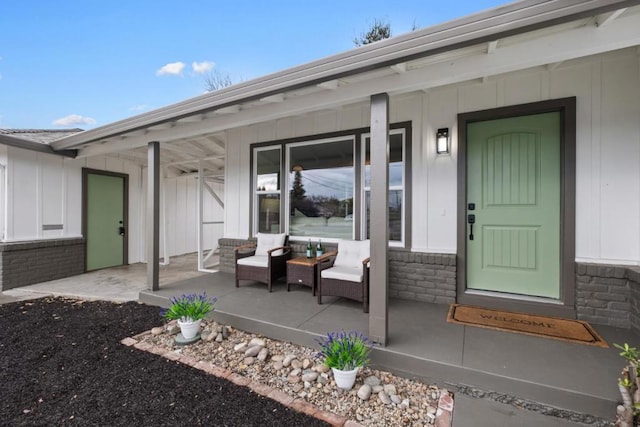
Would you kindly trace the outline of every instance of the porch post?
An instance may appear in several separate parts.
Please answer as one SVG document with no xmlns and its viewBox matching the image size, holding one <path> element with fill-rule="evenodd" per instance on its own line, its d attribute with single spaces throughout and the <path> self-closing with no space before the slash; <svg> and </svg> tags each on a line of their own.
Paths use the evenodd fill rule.
<svg viewBox="0 0 640 427">
<path fill-rule="evenodd" d="M 371 136 L 370 157 L 371 161 L 370 170 L 371 175 L 370 212 L 370 231 L 371 251 L 370 284 L 369 299 L 370 303 L 369 324 L 369 337 L 375 342 L 386 346 L 388 329 L 388 185 L 389 146 L 388 142 L 389 128 L 389 97 L 387 93 L 371 95 Z"/>
<path fill-rule="evenodd" d="M 147 283 L 148 287 L 151 291 L 155 291 L 159 290 L 159 242 L 160 184 L 160 149 L 158 141 L 148 142 L 148 164 L 147 193 L 147 224 L 146 237 L 147 259 Z"/>
</svg>

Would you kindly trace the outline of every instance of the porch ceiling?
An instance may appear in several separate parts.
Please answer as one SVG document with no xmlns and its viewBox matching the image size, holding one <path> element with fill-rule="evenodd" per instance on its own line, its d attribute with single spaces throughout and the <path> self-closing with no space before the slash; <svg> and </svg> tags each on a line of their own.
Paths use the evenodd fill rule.
<svg viewBox="0 0 640 427">
<path fill-rule="evenodd" d="M 266 77 L 227 88 L 168 107 L 58 140 L 52 144 L 54 149 L 77 149 L 80 157 L 109 154 L 146 164 L 146 144 L 151 141 L 160 141 L 162 163 L 173 174 L 189 174 L 197 171 L 200 159 L 209 179 L 220 179 L 224 174 L 224 157 L 228 130 L 285 117 L 304 115 L 360 102 L 367 102 L 372 94 L 386 92 L 392 96 L 415 91 L 424 91 L 443 86 L 467 81 L 482 80 L 504 73 L 535 67 L 556 68 L 581 57 L 640 45 L 640 0 L 558 1 L 526 0 L 438 26 L 420 30 Z M 364 67 L 352 73 L 343 72 L 337 63 L 349 59 Z M 323 73 L 323 78 L 313 78 L 313 70 L 335 62 L 336 70 Z M 376 53 L 383 59 L 370 63 L 356 58 Z M 297 83 L 295 75 L 308 71 L 310 77 L 306 83 Z M 265 86 L 265 81 L 291 78 L 286 84 Z M 384 59 L 391 50 L 398 60 L 389 62 Z M 522 16 L 527 10 L 537 21 Z M 483 25 L 492 24 L 492 33 L 487 32 Z"/>
</svg>

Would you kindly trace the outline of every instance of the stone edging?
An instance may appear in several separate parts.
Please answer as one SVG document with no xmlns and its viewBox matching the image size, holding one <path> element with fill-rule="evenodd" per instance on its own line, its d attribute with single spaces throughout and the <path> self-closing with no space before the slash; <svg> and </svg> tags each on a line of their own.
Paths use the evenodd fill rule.
<svg viewBox="0 0 640 427">
<path fill-rule="evenodd" d="M 164 357 L 171 360 L 193 367 L 215 376 L 226 379 L 237 385 L 247 387 L 258 394 L 276 401 L 294 410 L 326 422 L 337 427 L 364 427 L 355 420 L 349 420 L 339 415 L 321 409 L 303 399 L 295 398 L 284 392 L 259 382 L 254 381 L 242 375 L 235 373 L 230 370 L 217 366 L 212 363 L 189 356 L 176 354 L 170 350 L 145 342 L 140 342 L 139 338 L 151 333 L 147 331 L 133 337 L 125 338 L 120 342 L 124 345 Z M 453 404 L 453 400 L 448 394 L 440 396 L 434 426 L 439 427 L 451 427 Z"/>
</svg>

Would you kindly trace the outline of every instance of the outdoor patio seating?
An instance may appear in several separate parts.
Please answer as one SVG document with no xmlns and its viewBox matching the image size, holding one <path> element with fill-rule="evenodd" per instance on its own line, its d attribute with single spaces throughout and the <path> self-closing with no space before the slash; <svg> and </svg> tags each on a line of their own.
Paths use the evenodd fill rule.
<svg viewBox="0 0 640 427">
<path fill-rule="evenodd" d="M 235 285 L 239 288 L 239 280 L 249 280 L 267 284 L 268 291 L 272 293 L 272 285 L 275 280 L 286 275 L 286 261 L 291 257 L 291 249 L 288 245 L 288 236 L 285 234 L 270 234 L 258 233 L 257 238 L 257 244 L 250 244 L 239 246 L 234 249 L 235 269 Z"/>
<path fill-rule="evenodd" d="M 339 240 L 337 254 L 329 257 L 318 266 L 318 304 L 322 304 L 322 296 L 338 296 L 362 302 L 364 312 L 369 313 L 369 278 L 370 240 L 357 241 L 347 240 Z"/>
</svg>

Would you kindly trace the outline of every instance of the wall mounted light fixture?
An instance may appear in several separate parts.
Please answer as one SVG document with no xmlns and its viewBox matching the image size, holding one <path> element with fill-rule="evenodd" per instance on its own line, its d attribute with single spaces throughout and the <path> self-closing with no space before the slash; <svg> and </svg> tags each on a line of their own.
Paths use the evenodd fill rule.
<svg viewBox="0 0 640 427">
<path fill-rule="evenodd" d="M 449 154 L 449 128 L 441 128 L 437 130 L 436 137 L 436 150 L 437 154 Z"/>
</svg>

